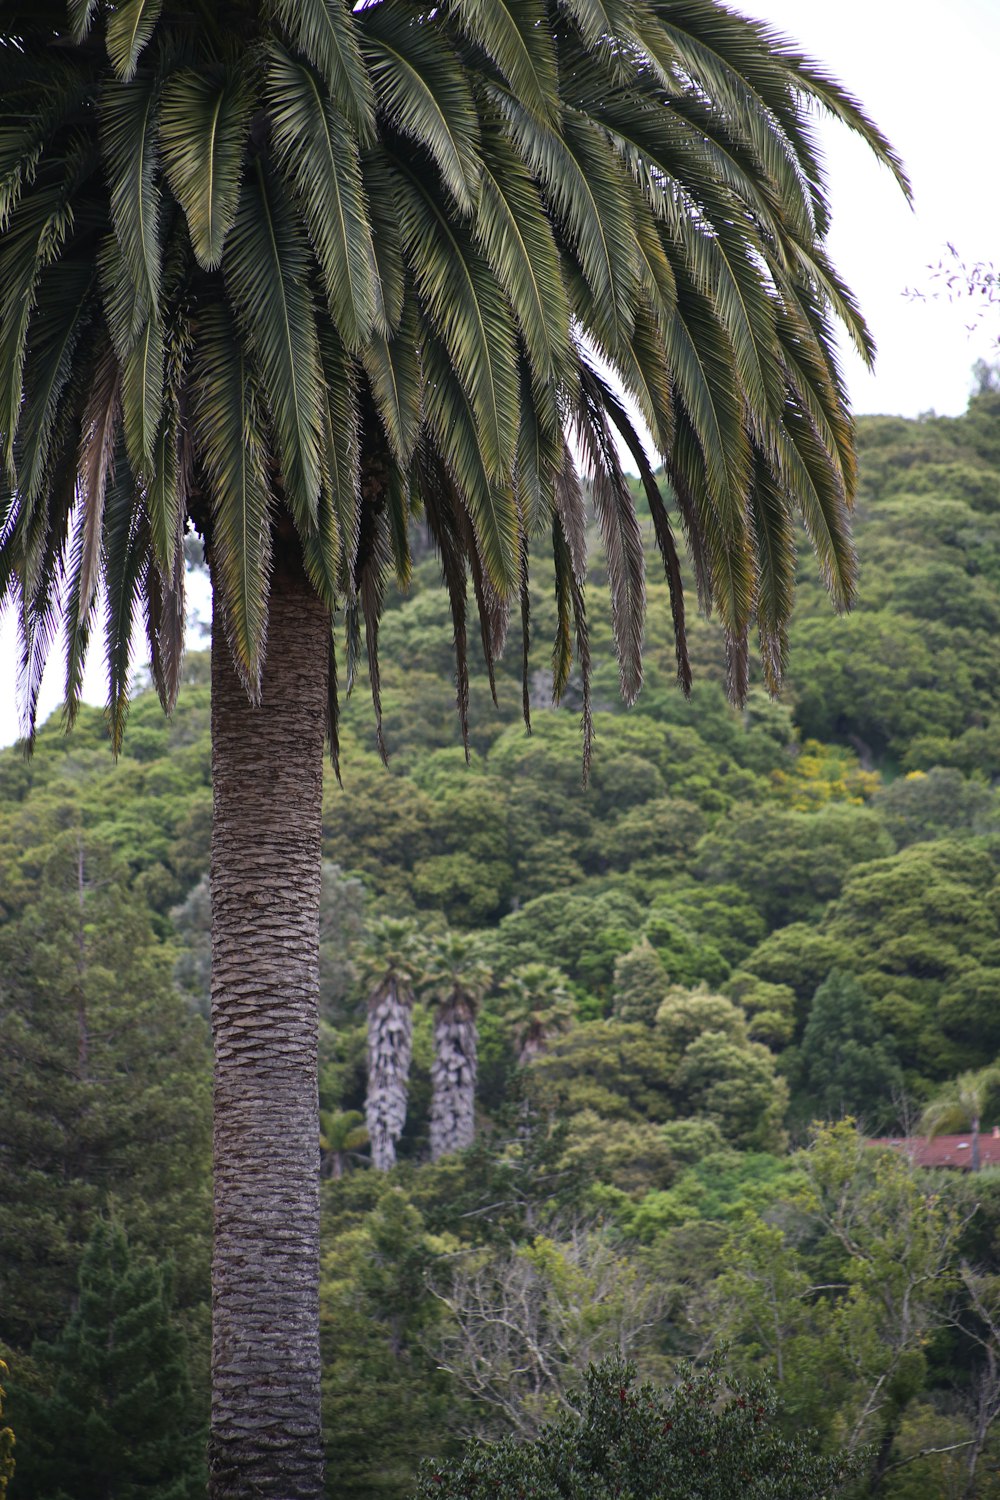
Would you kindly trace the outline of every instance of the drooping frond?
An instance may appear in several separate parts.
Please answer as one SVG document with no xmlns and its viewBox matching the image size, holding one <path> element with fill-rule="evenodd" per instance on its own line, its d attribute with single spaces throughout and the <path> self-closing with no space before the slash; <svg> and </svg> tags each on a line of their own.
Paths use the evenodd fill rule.
<svg viewBox="0 0 1000 1500">
<path fill-rule="evenodd" d="M 313 302 L 309 285 L 309 260 L 307 242 L 279 180 L 259 167 L 244 186 L 240 206 L 228 243 L 224 269 L 237 314 L 252 353 L 266 415 L 273 434 L 284 494 L 302 535 L 308 535 L 315 523 L 320 486 L 323 425 L 321 406 L 322 375 Z"/>
<path fill-rule="evenodd" d="M 481 47 L 495 65 L 516 97 L 530 110 L 549 123 L 553 122 L 558 112 L 558 73 L 556 51 L 543 4 L 538 0 L 453 0 L 448 9 L 449 19 L 471 40 Z"/>
<path fill-rule="evenodd" d="M 164 169 L 172 191 L 185 214 L 196 259 L 203 268 L 210 270 L 220 265 L 226 238 L 236 218 L 242 180 L 245 136 L 249 130 L 252 98 L 246 68 L 237 64 L 218 64 L 175 71 L 164 83 L 161 96 L 159 129 Z"/>
<path fill-rule="evenodd" d="M 90 395 L 83 411 L 79 458 L 80 488 L 80 505 L 83 512 L 80 575 L 81 614 L 87 615 L 98 585 L 104 533 L 104 508 L 108 481 L 114 477 L 116 449 L 119 431 L 121 392 L 121 372 L 110 343 L 99 356 L 94 371 Z"/>
<path fill-rule="evenodd" d="M 392 126 L 425 150 L 434 161 L 449 192 L 462 212 L 472 212 L 479 181 L 479 123 L 469 79 L 461 59 L 440 27 L 426 25 L 417 12 L 382 4 L 367 6 L 357 13 L 364 34 L 363 49 L 374 84 L 378 106 Z"/>
<path fill-rule="evenodd" d="M 268 98 L 273 139 L 278 160 L 291 182 L 321 268 L 328 304 L 340 337 L 351 351 L 356 351 L 372 332 L 377 314 L 376 273 L 372 236 L 364 196 L 357 143 L 345 117 L 335 110 L 313 74 L 275 46 L 269 63 Z"/>
<path fill-rule="evenodd" d="M 346 118 L 362 143 L 370 143 L 375 137 L 373 88 L 362 56 L 357 12 L 341 0 L 270 0 L 273 10 L 291 41 L 322 77 L 326 95 Z"/>
<path fill-rule="evenodd" d="M 691 666 L 687 646 L 682 570 L 670 520 L 655 474 L 651 466 L 642 441 L 622 403 L 608 384 L 595 370 L 591 373 L 609 420 L 628 448 L 642 483 L 667 581 L 671 606 L 678 680 L 685 696 L 689 696 L 692 684 Z"/>
<path fill-rule="evenodd" d="M 271 546 L 271 499 L 268 482 L 266 441 L 259 401 L 244 344 L 225 305 L 219 304 L 200 311 L 193 362 L 195 442 L 209 479 L 211 492 L 213 576 L 221 595 L 226 632 L 237 668 L 253 700 L 258 696 L 266 642 Z"/>
<path fill-rule="evenodd" d="M 429 329 L 424 342 L 425 393 L 426 417 L 434 439 L 473 523 L 485 572 L 501 598 L 510 598 L 518 588 L 519 520 L 512 484 L 495 481 L 483 449 L 472 402 L 452 367 L 444 346 Z"/>
<path fill-rule="evenodd" d="M 643 630 L 645 609 L 645 568 L 642 538 L 628 481 L 623 473 L 603 402 L 601 382 L 595 378 L 588 365 L 580 364 L 580 399 L 575 415 L 575 431 L 586 465 L 604 545 L 610 595 L 612 621 L 623 700 L 629 705 L 633 704 L 641 687 Z"/>
<path fill-rule="evenodd" d="M 469 681 L 467 628 L 466 624 L 467 590 L 466 559 L 461 521 L 461 505 L 446 467 L 429 440 L 425 438 L 417 452 L 415 466 L 416 480 L 423 502 L 426 521 L 439 555 L 443 579 L 448 595 L 452 621 L 456 671 L 456 701 L 465 753 L 469 758 Z"/>
<path fill-rule="evenodd" d="M 462 386 L 474 413 L 479 445 L 491 482 L 501 483 L 510 470 L 516 440 L 518 390 L 514 325 L 507 304 L 487 261 L 481 255 L 470 232 L 455 222 L 424 177 L 397 160 L 394 173 L 394 186 L 403 242 L 412 263 L 416 291 L 446 351 L 451 368 Z"/>
<path fill-rule="evenodd" d="M 116 75 L 126 83 L 134 78 L 140 55 L 152 36 L 162 9 L 163 0 L 121 0 L 120 4 L 109 14 L 106 30 L 107 51 Z"/>
<path fill-rule="evenodd" d="M 103 555 L 103 577 L 105 604 L 105 637 L 109 692 L 107 712 L 112 751 L 116 756 L 120 751 L 129 705 L 129 682 L 134 636 L 134 625 L 145 588 L 150 552 L 148 524 L 134 477 L 130 471 L 127 452 L 121 444 L 116 455 L 113 476 L 109 484 L 105 518 L 105 543 Z"/>
</svg>

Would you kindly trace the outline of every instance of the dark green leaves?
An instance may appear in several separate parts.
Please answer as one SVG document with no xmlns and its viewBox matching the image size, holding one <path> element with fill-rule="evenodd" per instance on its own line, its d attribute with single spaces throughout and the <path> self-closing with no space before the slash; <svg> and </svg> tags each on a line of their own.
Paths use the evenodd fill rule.
<svg viewBox="0 0 1000 1500">
<path fill-rule="evenodd" d="M 244 160 L 244 143 L 249 126 L 251 101 L 248 79 L 242 68 L 232 65 L 201 70 L 187 69 L 174 73 L 163 87 L 160 132 L 164 166 L 170 186 L 185 213 L 196 258 L 205 270 L 219 266 L 225 241 L 236 217 Z"/>
</svg>

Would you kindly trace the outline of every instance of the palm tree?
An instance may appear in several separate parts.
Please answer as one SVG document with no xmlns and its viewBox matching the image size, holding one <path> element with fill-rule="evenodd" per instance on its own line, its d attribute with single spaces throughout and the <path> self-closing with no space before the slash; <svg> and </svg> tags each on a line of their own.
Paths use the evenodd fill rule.
<svg viewBox="0 0 1000 1500">
<path fill-rule="evenodd" d="M 374 1168 L 384 1171 L 392 1168 L 396 1161 L 396 1145 L 405 1124 L 409 1074 L 412 1051 L 412 1011 L 415 984 L 421 963 L 414 922 L 385 919 L 373 929 L 364 962 L 369 989 L 368 1010 L 368 1081 L 365 1112 Z"/>
<path fill-rule="evenodd" d="M 337 759 L 337 687 L 331 619 L 342 612 L 350 680 L 365 653 L 378 720 L 378 622 L 391 575 L 408 578 L 407 520 L 421 507 L 438 547 L 455 625 L 459 711 L 467 705 L 466 594 L 470 575 L 490 669 L 519 600 L 527 661 L 527 539 L 551 528 L 557 589 L 556 697 L 568 679 L 574 637 L 589 713 L 583 501 L 566 434 L 583 454 L 607 553 L 622 691 L 639 690 L 644 590 L 641 533 L 611 435 L 616 426 L 633 447 L 672 592 L 679 677 L 687 685 L 681 569 L 669 514 L 622 397 L 641 410 L 668 474 L 704 604 L 715 603 L 728 634 L 733 696 L 745 690 L 748 628 L 756 619 L 768 682 L 778 683 L 791 598 L 794 518 L 804 519 L 836 604 L 849 602 L 854 568 L 846 519 L 855 481 L 851 426 L 833 355 L 830 317 L 840 317 L 868 354 L 867 331 L 825 252 L 829 213 L 805 111 L 815 104 L 845 122 L 902 178 L 892 151 L 849 96 L 779 39 L 708 0 L 568 1 L 556 17 L 534 0 L 455 0 L 423 11 L 396 0 L 351 9 L 329 0 L 6 0 L 0 25 L 0 599 L 19 608 L 24 708 L 30 744 L 41 673 L 60 620 L 66 625 L 66 719 L 72 723 L 98 607 L 103 600 L 112 747 L 124 733 L 134 621 L 143 617 L 157 689 L 169 713 L 181 679 L 184 531 L 203 535 L 213 583 L 213 1010 L 216 1134 L 211 1495 L 322 1493 L 318 1320 L 317 949 L 323 737 Z"/>
<path fill-rule="evenodd" d="M 475 1098 L 477 1075 L 477 1011 L 492 982 L 492 974 L 482 955 L 479 940 L 471 934 L 449 932 L 431 939 L 420 987 L 436 1009 L 434 1032 L 435 1055 L 432 1067 L 432 1095 L 430 1117 L 430 1149 L 432 1162 L 472 1144 L 475 1132 Z"/>
<path fill-rule="evenodd" d="M 576 1003 L 568 987 L 566 978 L 558 968 L 541 963 L 529 963 L 514 970 L 502 988 L 505 1019 L 512 1029 L 519 1067 L 524 1067 L 546 1050 L 550 1038 L 572 1026 L 576 1015 Z"/>
<path fill-rule="evenodd" d="M 969 1130 L 971 1134 L 970 1168 L 974 1172 L 980 1171 L 980 1129 L 982 1113 L 989 1096 L 1000 1088 L 1000 1065 L 994 1064 L 987 1067 L 962 1073 L 945 1086 L 925 1110 L 921 1118 L 921 1127 L 929 1138 L 951 1131 Z"/>
<path fill-rule="evenodd" d="M 328 1111 L 320 1109 L 320 1126 L 321 1172 L 338 1181 L 343 1175 L 348 1159 L 369 1141 L 369 1133 L 362 1114 L 357 1111 Z"/>
</svg>

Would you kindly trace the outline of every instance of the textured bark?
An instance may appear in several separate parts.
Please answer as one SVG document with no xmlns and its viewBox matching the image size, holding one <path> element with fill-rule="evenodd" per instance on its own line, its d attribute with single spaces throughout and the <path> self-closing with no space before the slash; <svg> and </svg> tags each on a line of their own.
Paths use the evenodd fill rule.
<svg viewBox="0 0 1000 1500">
<path fill-rule="evenodd" d="M 321 803 L 329 620 L 297 561 L 277 558 L 270 607 L 267 657 L 259 706 L 251 706 L 233 668 L 217 606 L 212 643 L 213 830 L 212 843 L 212 1014 L 215 1055 L 214 1110 L 213 1394 L 209 1459 L 211 1500 L 317 1500 L 323 1493 L 319 1340 L 319 1133 L 317 1079 L 319 898 L 321 879 Z"/>
<path fill-rule="evenodd" d="M 439 1009 L 435 1025 L 435 1058 L 432 1068 L 432 1099 L 430 1117 L 430 1149 L 433 1162 L 444 1155 L 463 1149 L 473 1142 L 475 1131 L 475 1096 L 477 1073 L 477 1030 L 473 1008 L 465 997 L 455 997 Z"/>
<path fill-rule="evenodd" d="M 390 979 L 375 993 L 369 1006 L 368 1027 L 368 1082 L 366 1100 L 366 1121 L 371 1147 L 372 1163 L 377 1170 L 390 1170 L 396 1163 L 395 1147 L 405 1124 L 412 1045 L 412 997 L 404 993 L 395 979 Z"/>
</svg>

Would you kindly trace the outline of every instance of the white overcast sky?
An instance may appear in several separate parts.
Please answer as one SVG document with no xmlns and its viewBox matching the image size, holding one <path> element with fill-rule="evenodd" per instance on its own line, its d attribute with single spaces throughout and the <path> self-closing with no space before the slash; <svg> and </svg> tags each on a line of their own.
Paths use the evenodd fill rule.
<svg viewBox="0 0 1000 1500">
<path fill-rule="evenodd" d="M 935 289 L 928 268 L 946 257 L 950 241 L 966 262 L 1000 261 L 1000 208 L 995 157 L 997 77 L 1000 66 L 1000 0 L 813 0 L 731 0 L 736 6 L 790 36 L 852 91 L 902 155 L 914 187 L 914 209 L 908 207 L 889 176 L 845 130 L 821 127 L 833 206 L 832 259 L 856 293 L 878 343 L 878 361 L 873 376 L 847 351 L 843 360 L 856 412 L 958 414 L 966 407 L 973 361 L 1000 357 L 1000 306 L 971 333 L 972 306 L 939 300 L 916 302 L 903 296 L 906 288 Z M 17 653 L 10 616 L 0 622 L 0 745 L 11 743 L 19 733 L 15 689 Z M 43 687 L 41 721 L 61 702 L 60 655 L 57 648 Z M 104 701 L 100 652 L 93 651 L 85 693 L 92 702 Z"/>
</svg>

